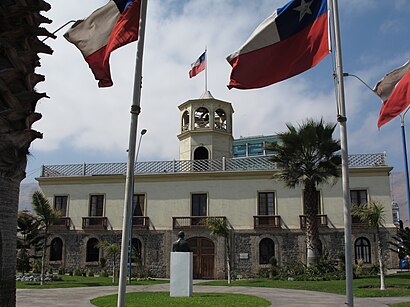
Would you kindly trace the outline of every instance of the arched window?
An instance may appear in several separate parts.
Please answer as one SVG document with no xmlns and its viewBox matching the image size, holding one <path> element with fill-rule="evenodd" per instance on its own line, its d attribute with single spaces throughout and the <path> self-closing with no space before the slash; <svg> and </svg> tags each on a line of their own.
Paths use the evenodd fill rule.
<svg viewBox="0 0 410 307">
<path fill-rule="evenodd" d="M 209 111 L 208 109 L 204 107 L 201 107 L 195 110 L 195 128 L 209 128 Z"/>
<path fill-rule="evenodd" d="M 274 243 L 272 239 L 268 238 L 265 238 L 261 240 L 259 244 L 259 264 L 269 264 L 270 259 L 275 256 L 274 251 Z"/>
<path fill-rule="evenodd" d="M 227 128 L 227 120 L 225 111 L 222 109 L 217 109 L 215 112 L 214 117 L 214 121 L 215 129 L 225 130 L 226 132 Z"/>
<path fill-rule="evenodd" d="M 142 246 L 141 241 L 137 238 L 133 238 L 132 241 L 132 262 L 134 263 L 138 263 L 142 261 Z"/>
<path fill-rule="evenodd" d="M 94 238 L 92 238 L 88 240 L 86 250 L 86 262 L 98 262 L 99 260 L 99 250 L 98 243 L 99 243 L 98 239 Z"/>
<path fill-rule="evenodd" d="M 361 259 L 366 263 L 371 263 L 371 247 L 370 243 L 368 239 L 364 237 L 359 237 L 355 242 L 355 259 L 356 263 Z"/>
<path fill-rule="evenodd" d="M 49 260 L 52 261 L 61 261 L 62 259 L 63 243 L 61 239 L 59 238 L 55 238 L 51 241 L 50 248 L 50 255 Z"/>
<path fill-rule="evenodd" d="M 182 129 L 180 130 L 184 131 L 189 130 L 189 112 L 187 111 L 185 111 L 182 116 Z"/>
</svg>

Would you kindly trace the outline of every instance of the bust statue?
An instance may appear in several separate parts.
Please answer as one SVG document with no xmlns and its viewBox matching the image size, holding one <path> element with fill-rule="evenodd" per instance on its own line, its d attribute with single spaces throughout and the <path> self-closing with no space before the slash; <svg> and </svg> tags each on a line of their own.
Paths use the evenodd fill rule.
<svg viewBox="0 0 410 307">
<path fill-rule="evenodd" d="M 178 238 L 174 243 L 173 241 L 172 250 L 174 252 L 189 252 L 191 251 L 189 247 L 188 242 L 184 239 L 185 235 L 183 231 L 180 231 L 178 234 Z"/>
</svg>

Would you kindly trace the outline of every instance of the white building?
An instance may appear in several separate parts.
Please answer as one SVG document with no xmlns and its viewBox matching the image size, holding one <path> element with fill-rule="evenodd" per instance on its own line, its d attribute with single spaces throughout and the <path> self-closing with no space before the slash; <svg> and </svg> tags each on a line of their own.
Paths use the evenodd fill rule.
<svg viewBox="0 0 410 307">
<path fill-rule="evenodd" d="M 205 223 L 206 218 L 213 217 L 226 220 L 231 229 L 229 240 L 231 247 L 232 270 L 235 275 L 254 276 L 262 269 L 267 267 L 269 259 L 274 255 L 280 266 L 290 262 L 305 261 L 306 250 L 304 229 L 305 221 L 301 188 L 289 189 L 271 176 L 277 171 L 276 165 L 268 160 L 261 142 L 274 139 L 274 136 L 234 139 L 232 135 L 233 109 L 230 103 L 213 98 L 208 91 L 199 99 L 189 100 L 180 105 L 181 132 L 178 136 L 180 144 L 180 161 L 137 162 L 135 173 L 135 207 L 132 231 L 133 245 L 137 250 L 144 268 L 150 276 L 163 277 L 169 276 L 169 259 L 172 242 L 176 239 L 178 231 L 184 230 L 194 254 L 194 278 L 225 278 L 225 239 L 212 237 Z M 54 223 L 50 240 L 51 248 L 49 255 L 50 265 L 55 267 L 64 266 L 68 271 L 80 267 L 99 271 L 99 259 L 105 255 L 94 244 L 101 240 L 120 243 L 123 216 L 126 164 L 121 163 L 43 166 L 42 173 L 38 180 L 41 189 L 54 207 L 62 211 L 62 217 Z M 364 203 L 370 200 L 379 201 L 386 205 L 386 223 L 383 234 L 385 246 L 395 229 L 390 211 L 391 199 L 390 195 L 389 174 L 392 168 L 387 166 L 384 154 L 355 154 L 349 156 L 350 194 L 353 203 Z M 320 237 L 322 248 L 327 250 L 333 259 L 339 258 L 344 252 L 344 232 L 342 186 L 340 180 L 333 185 L 319 186 L 319 205 Z M 376 264 L 377 248 L 374 233 L 354 218 L 352 227 L 354 260 L 363 259 L 365 263 Z M 389 267 L 396 266 L 398 257 L 388 252 L 386 260 Z"/>
</svg>

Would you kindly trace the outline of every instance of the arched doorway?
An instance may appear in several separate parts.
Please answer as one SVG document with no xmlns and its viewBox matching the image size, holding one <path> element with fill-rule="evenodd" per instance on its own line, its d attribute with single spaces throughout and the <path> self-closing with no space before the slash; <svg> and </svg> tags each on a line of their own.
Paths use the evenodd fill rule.
<svg viewBox="0 0 410 307">
<path fill-rule="evenodd" d="M 204 160 L 209 159 L 209 153 L 207 149 L 205 147 L 201 146 L 201 147 L 196 148 L 194 152 L 194 160 Z"/>
<path fill-rule="evenodd" d="M 214 243 L 209 239 L 202 237 L 194 237 L 187 240 L 189 244 L 190 248 L 193 253 L 193 279 L 215 279 L 214 265 L 215 257 L 215 252 Z"/>
</svg>

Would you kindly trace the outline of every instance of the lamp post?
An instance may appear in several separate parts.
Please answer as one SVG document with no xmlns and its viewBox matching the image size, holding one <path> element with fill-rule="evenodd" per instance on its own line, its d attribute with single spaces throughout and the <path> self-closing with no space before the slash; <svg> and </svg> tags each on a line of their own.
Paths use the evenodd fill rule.
<svg viewBox="0 0 410 307">
<path fill-rule="evenodd" d="M 403 153 L 404 157 L 405 167 L 406 183 L 407 199 L 408 213 L 408 217 L 407 221 L 409 226 L 410 226 L 410 187 L 409 170 L 407 152 L 406 138 L 404 122 L 404 118 L 406 114 L 409 111 L 410 105 L 406 110 L 399 115 L 400 117 L 400 122 L 402 138 Z M 351 76 L 356 78 L 369 89 L 380 98 L 374 90 L 366 83 L 360 78 L 356 75 L 348 73 L 344 73 L 343 76 Z"/>
<path fill-rule="evenodd" d="M 135 184 L 133 181 L 133 186 L 132 205 L 132 211 L 130 215 L 130 231 L 129 250 L 129 284 L 131 284 L 132 274 L 132 235 L 133 221 L 135 201 L 134 196 L 135 191 L 134 190 Z M 137 162 L 141 143 L 143 135 L 145 135 L 147 131 L 147 129 L 142 129 L 140 133 L 140 136 L 137 149 L 135 160 L 135 167 L 137 166 Z"/>
</svg>

